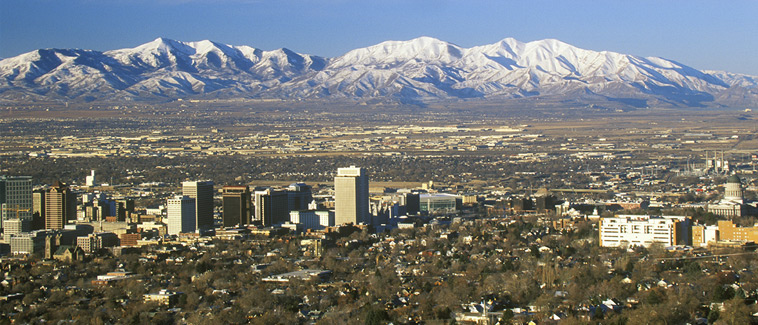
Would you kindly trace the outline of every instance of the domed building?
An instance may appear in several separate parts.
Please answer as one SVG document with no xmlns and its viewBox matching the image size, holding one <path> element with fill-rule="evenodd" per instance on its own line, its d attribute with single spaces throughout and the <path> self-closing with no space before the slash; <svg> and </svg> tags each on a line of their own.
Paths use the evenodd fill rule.
<svg viewBox="0 0 758 325">
<path fill-rule="evenodd" d="M 741 181 L 739 177 L 735 175 L 732 175 L 727 178 L 727 181 L 725 187 L 725 192 L 724 199 L 727 200 L 738 201 L 743 204 L 743 194 L 742 185 Z"/>
<path fill-rule="evenodd" d="M 724 198 L 715 204 L 708 204 L 707 211 L 715 215 L 729 217 L 729 218 L 736 217 L 740 217 L 747 214 L 748 207 L 744 201 L 742 185 L 741 179 L 736 175 L 732 175 L 727 178 L 725 189 Z"/>
</svg>

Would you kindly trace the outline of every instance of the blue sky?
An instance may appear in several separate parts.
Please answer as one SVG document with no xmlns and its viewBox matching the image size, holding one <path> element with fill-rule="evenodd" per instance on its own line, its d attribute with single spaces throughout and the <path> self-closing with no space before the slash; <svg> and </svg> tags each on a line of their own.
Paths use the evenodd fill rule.
<svg viewBox="0 0 758 325">
<path fill-rule="evenodd" d="M 627 1 L 543 0 L 521 1 L 487 0 L 155 0 L 0 0 L 0 57 L 6 58 L 39 48 L 79 48 L 106 50 L 136 46 L 163 37 L 184 41 L 211 40 L 234 45 L 247 45 L 267 50 L 286 47 L 297 52 L 330 57 L 340 55 L 352 49 L 371 45 L 387 40 L 406 40 L 421 36 L 431 36 L 466 47 L 493 43 L 508 36 L 523 41 L 553 38 L 590 50 L 605 50 L 644 56 L 658 56 L 678 61 L 699 69 L 711 69 L 758 75 L 758 1 L 701 1 L 693 0 Z"/>
</svg>

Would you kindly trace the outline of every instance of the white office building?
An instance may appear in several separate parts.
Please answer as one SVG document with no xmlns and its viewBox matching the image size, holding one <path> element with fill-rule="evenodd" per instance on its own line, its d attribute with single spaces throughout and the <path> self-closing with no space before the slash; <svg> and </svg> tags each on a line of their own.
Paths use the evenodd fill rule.
<svg viewBox="0 0 758 325">
<path fill-rule="evenodd" d="M 304 229 L 319 230 L 334 226 L 335 222 L 334 212 L 330 211 L 301 210 L 303 211 L 290 211 L 290 222 L 303 225 Z"/>
<path fill-rule="evenodd" d="M 196 231 L 197 227 L 195 213 L 195 199 L 188 196 L 177 196 L 172 199 L 167 199 L 167 216 L 168 222 L 167 233 L 170 235 L 175 235 L 181 233 L 192 233 Z"/>
<path fill-rule="evenodd" d="M 617 215 L 619 216 L 608 218 L 601 218 L 599 223 L 600 233 L 599 231 L 600 246 L 605 247 L 618 247 L 641 246 L 648 247 L 654 243 L 660 243 L 665 246 L 682 245 L 691 245 L 691 221 L 690 217 L 678 216 L 658 216 L 636 215 Z"/>
<path fill-rule="evenodd" d="M 95 170 L 91 170 L 91 174 L 90 175 L 85 177 L 85 186 L 90 187 L 96 186 L 98 185 L 96 181 L 96 175 Z"/>
<path fill-rule="evenodd" d="M 369 183 L 366 169 L 352 166 L 348 168 L 338 168 L 337 176 L 335 178 L 335 224 L 338 225 L 351 223 L 354 224 L 371 224 L 369 209 Z"/>
</svg>

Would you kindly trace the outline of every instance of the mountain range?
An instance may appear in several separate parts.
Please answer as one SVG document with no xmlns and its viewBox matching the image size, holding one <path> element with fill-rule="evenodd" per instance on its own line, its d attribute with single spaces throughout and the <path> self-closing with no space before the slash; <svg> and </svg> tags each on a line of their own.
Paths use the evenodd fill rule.
<svg viewBox="0 0 758 325">
<path fill-rule="evenodd" d="M 210 41 L 184 42 L 161 38 L 136 47 L 102 52 L 82 49 L 40 49 L 0 61 L 0 102 L 19 103 L 42 101 L 169 101 L 179 99 L 249 99 L 385 101 L 408 103 L 422 103 L 445 101 L 536 101 L 573 105 L 600 103 L 636 107 L 661 106 L 753 107 L 758 103 L 758 77 L 718 71 L 702 71 L 671 60 L 654 57 L 642 57 L 606 51 L 585 50 L 557 40 L 549 39 L 525 43 L 509 38 L 487 45 L 465 48 L 429 36 L 405 41 L 390 41 L 350 51 L 339 57 L 329 58 L 297 53 L 286 48 L 268 51 L 246 46 L 232 46 Z"/>
</svg>

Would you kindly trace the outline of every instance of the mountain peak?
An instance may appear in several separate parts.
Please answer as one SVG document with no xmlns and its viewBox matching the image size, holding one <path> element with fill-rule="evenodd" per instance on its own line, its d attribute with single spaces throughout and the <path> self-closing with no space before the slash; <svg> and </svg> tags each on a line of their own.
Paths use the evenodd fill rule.
<svg viewBox="0 0 758 325">
<path fill-rule="evenodd" d="M 405 42 L 416 44 L 422 46 L 448 45 L 452 43 L 428 36 L 421 36 L 416 38 L 406 41 Z"/>
<path fill-rule="evenodd" d="M 428 100 L 495 99 L 504 100 L 528 97 L 546 98 L 573 103 L 584 99 L 574 95 L 592 93 L 591 100 L 605 100 L 610 104 L 630 103 L 643 108 L 649 103 L 675 105 L 741 105 L 758 102 L 758 97 L 752 89 L 758 88 L 758 78 L 724 73 L 705 73 L 676 62 L 660 58 L 643 58 L 611 52 L 598 52 L 579 48 L 556 39 L 537 40 L 525 43 L 512 38 L 505 38 L 492 44 L 466 48 L 427 35 L 404 41 L 388 41 L 350 51 L 340 57 L 326 58 L 297 53 L 287 48 L 265 51 L 247 46 L 232 46 L 208 40 L 183 42 L 161 37 L 136 47 L 102 52 L 83 50 L 38 50 L 0 61 L 0 99 L 27 98 L 71 99 L 84 98 L 102 100 L 145 98 L 173 99 L 186 97 L 303 99 L 308 98 L 381 98 L 415 102 Z"/>
<path fill-rule="evenodd" d="M 172 47 L 182 42 L 180 42 L 175 40 L 162 37 L 159 37 L 154 40 L 150 42 L 146 43 L 140 46 L 159 48 L 162 47 Z"/>
<path fill-rule="evenodd" d="M 152 41 L 133 48 L 128 48 L 116 50 L 118 52 L 143 52 L 162 53 L 164 54 L 176 52 L 186 53 L 190 54 L 195 52 L 194 48 L 187 43 L 162 37 L 159 37 Z"/>
<path fill-rule="evenodd" d="M 449 63 L 461 58 L 463 54 L 463 49 L 453 44 L 431 37 L 424 36 L 405 41 L 387 41 L 368 47 L 354 50 L 347 53 L 337 60 L 339 65 L 378 65 L 394 64 L 409 61 Z"/>
</svg>

